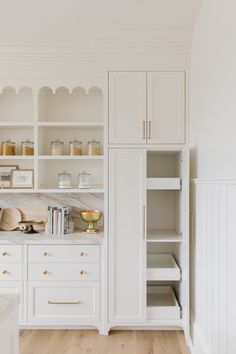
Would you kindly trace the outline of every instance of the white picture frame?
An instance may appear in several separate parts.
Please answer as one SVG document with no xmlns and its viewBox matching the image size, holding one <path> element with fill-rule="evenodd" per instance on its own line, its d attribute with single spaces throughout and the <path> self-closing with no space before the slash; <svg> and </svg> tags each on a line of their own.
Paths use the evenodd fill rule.
<svg viewBox="0 0 236 354">
<path fill-rule="evenodd" d="M 12 171 L 17 169 L 20 167 L 17 165 L 0 165 L 0 189 L 10 189 L 11 187 L 11 175 Z"/>
<path fill-rule="evenodd" d="M 32 169 L 18 169 L 16 170 L 12 170 L 11 175 L 11 188 L 18 189 L 33 189 L 34 187 L 34 170 Z"/>
</svg>

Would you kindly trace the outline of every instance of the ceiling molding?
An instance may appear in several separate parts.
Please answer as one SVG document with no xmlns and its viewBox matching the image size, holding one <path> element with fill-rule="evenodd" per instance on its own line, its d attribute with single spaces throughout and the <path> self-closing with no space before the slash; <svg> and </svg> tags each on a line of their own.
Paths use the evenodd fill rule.
<svg viewBox="0 0 236 354">
<path fill-rule="evenodd" d="M 89 39 L 91 47 L 94 52 L 101 53 L 117 52 L 130 53 L 176 53 L 189 54 L 191 50 L 192 32 L 192 28 L 183 28 L 179 27 L 171 28 L 149 28 L 140 26 L 138 27 L 126 27 L 124 28 L 113 28 L 115 27 L 107 28 L 87 28 L 87 35 Z"/>
</svg>

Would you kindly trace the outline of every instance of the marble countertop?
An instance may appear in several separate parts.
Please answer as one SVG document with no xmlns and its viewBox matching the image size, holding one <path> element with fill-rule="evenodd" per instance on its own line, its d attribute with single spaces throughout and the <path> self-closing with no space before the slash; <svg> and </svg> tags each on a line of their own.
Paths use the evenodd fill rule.
<svg viewBox="0 0 236 354">
<path fill-rule="evenodd" d="M 20 295 L 14 294 L 1 294 L 0 297 L 0 322 L 2 322 L 3 321 L 5 317 L 7 317 L 10 312 L 17 306 L 18 306 L 20 299 Z"/>
<path fill-rule="evenodd" d="M 103 244 L 103 234 L 101 231 L 97 234 L 88 234 L 84 232 L 77 232 L 61 236 L 57 235 L 49 235 L 41 233 L 35 234 L 24 234 L 18 231 L 2 231 L 0 234 L 0 244 L 16 244 L 20 245 L 29 244 L 82 244 L 95 245 L 99 245 Z"/>
</svg>

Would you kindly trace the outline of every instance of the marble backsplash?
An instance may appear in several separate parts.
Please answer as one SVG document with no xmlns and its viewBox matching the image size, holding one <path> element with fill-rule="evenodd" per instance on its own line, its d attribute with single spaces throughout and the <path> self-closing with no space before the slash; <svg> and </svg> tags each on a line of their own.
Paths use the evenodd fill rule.
<svg viewBox="0 0 236 354">
<path fill-rule="evenodd" d="M 74 222 L 76 229 L 86 229 L 86 224 L 81 219 L 79 215 L 79 210 L 86 209 L 98 209 L 102 211 L 104 210 L 104 203 L 103 194 L 93 194 L 87 193 L 83 194 L 75 193 L 63 193 L 47 194 L 43 193 L 31 194 L 26 193 L 12 194 L 8 193 L 1 196 L 0 201 L 0 205 L 4 208 L 8 207 L 27 206 L 55 206 L 60 207 L 67 206 L 71 207 L 72 213 L 72 218 Z M 103 230 L 103 216 L 98 223 L 98 227 Z"/>
</svg>

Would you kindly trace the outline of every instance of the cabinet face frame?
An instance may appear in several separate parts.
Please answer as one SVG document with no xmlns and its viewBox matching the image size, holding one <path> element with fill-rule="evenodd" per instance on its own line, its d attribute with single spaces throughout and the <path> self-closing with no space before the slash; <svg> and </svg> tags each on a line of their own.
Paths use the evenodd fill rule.
<svg viewBox="0 0 236 354">
<path fill-rule="evenodd" d="M 109 154 L 109 319 L 110 323 L 121 323 L 125 324 L 138 323 L 144 323 L 146 320 L 146 196 L 145 185 L 146 163 L 146 151 L 138 149 L 110 149 Z M 133 163 L 133 167 L 130 171 L 125 169 L 121 169 L 122 164 L 129 166 Z M 136 215 L 132 215 L 133 210 L 132 205 L 136 206 L 138 201 L 138 206 L 135 211 Z M 121 203 L 124 209 L 119 213 Z M 123 218 L 123 225 L 118 221 Z M 133 190 L 131 185 L 133 181 Z M 137 182 L 135 185 L 135 177 Z"/>
</svg>

